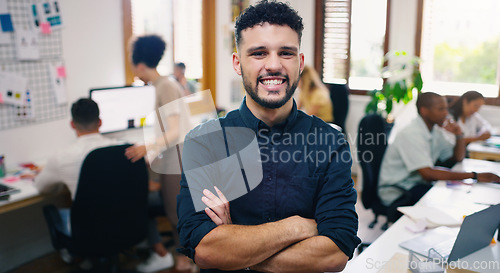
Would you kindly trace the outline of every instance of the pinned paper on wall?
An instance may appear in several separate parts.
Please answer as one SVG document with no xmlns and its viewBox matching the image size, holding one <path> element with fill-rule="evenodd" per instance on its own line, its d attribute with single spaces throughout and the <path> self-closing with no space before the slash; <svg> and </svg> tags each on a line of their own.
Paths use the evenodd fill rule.
<svg viewBox="0 0 500 273">
<path fill-rule="evenodd" d="M 3 103 L 5 104 L 9 104 L 22 106 L 26 104 L 26 97 L 27 87 L 27 79 L 21 76 L 15 74 L 9 73 L 0 73 L 0 91 Z"/>
<path fill-rule="evenodd" d="M 62 66 L 58 66 L 57 69 L 57 75 L 62 78 L 66 78 L 66 69 L 64 65 L 60 65 Z"/>
<path fill-rule="evenodd" d="M 18 60 L 40 60 L 40 54 L 38 38 L 38 33 L 35 31 L 18 30 L 15 34 L 16 56 Z"/>
<path fill-rule="evenodd" d="M 0 20 L 1 28 L 2 32 L 13 32 L 14 30 L 14 29 L 11 16 L 10 14 L 0 14 Z"/>
<path fill-rule="evenodd" d="M 0 31 L 0 45 L 8 45 L 12 43 L 11 37 L 12 33 L 11 35 L 12 32 L 8 32 Z M 0 0 L 0 14 L 8 14 L 7 1 L 5 0 Z M 4 27 L 0 28 L 1 29 Z"/>
<path fill-rule="evenodd" d="M 58 1 L 43 1 L 31 5 L 31 9 L 32 21 L 35 28 L 40 28 L 40 31 L 45 34 L 51 34 L 52 30 L 61 28 L 62 26 L 61 14 Z"/>
<path fill-rule="evenodd" d="M 25 95 L 26 100 L 24 105 L 19 105 L 13 106 L 14 112 L 14 118 L 17 120 L 26 120 L 33 119 L 35 118 L 34 103 L 33 103 L 30 91 L 29 90 L 25 92 L 26 97 Z"/>
<path fill-rule="evenodd" d="M 57 104 L 63 104 L 67 102 L 67 96 L 65 88 L 65 82 L 63 77 L 59 75 L 59 70 L 58 68 L 62 66 L 60 66 L 50 65 L 49 63 L 48 68 L 50 76 L 50 80 L 52 85 Z"/>
<path fill-rule="evenodd" d="M 52 29 L 50 23 L 46 22 L 42 22 L 40 25 L 40 29 L 43 34 L 50 34 L 52 33 Z"/>
</svg>

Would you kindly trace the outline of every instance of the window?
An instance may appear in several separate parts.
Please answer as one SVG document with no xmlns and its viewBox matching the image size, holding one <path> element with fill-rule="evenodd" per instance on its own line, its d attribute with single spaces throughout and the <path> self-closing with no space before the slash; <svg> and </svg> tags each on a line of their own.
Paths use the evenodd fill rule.
<svg viewBox="0 0 500 273">
<path fill-rule="evenodd" d="M 202 23 L 202 0 L 192 0 L 188 1 L 182 0 L 174 0 L 174 49 L 174 62 L 183 62 L 186 66 L 185 78 L 194 79 L 198 79 L 202 78 L 203 71 L 202 66 L 202 49 L 201 51 L 202 39 L 201 31 Z"/>
<path fill-rule="evenodd" d="M 500 27 L 500 0 L 477 0 L 472 2 L 464 0 L 425 0 L 423 9 L 421 45 L 421 57 L 422 61 L 421 68 L 424 85 L 422 89 L 448 95 L 460 95 L 469 90 L 475 90 L 480 92 L 486 97 L 499 97 L 500 61 Z"/>
<path fill-rule="evenodd" d="M 202 51 L 201 40 L 202 0 L 193 0 L 189 1 L 181 0 L 125 0 L 124 3 L 124 18 L 128 14 L 126 10 L 127 2 L 130 1 L 130 15 L 131 33 L 124 35 L 133 36 L 137 36 L 147 34 L 158 34 L 167 42 L 167 48 L 163 58 L 157 68 L 160 74 L 165 75 L 172 74 L 174 62 L 184 62 L 186 66 L 186 78 L 197 79 L 202 78 Z M 129 62 L 128 44 L 125 40 L 127 54 L 126 61 Z M 125 25 L 129 22 L 124 19 L 124 29 L 126 29 Z M 129 37 L 125 37 L 127 41 Z"/>
<path fill-rule="evenodd" d="M 131 0 L 132 7 L 131 11 L 132 15 L 132 36 L 139 36 L 149 34 L 156 34 L 162 37 L 167 44 L 167 48 L 165 53 L 157 68 L 160 74 L 165 75 L 172 73 L 173 69 L 173 36 L 172 19 L 172 10 L 173 0 L 163 1 L 165 0 Z"/>
<path fill-rule="evenodd" d="M 316 2 L 323 6 L 323 34 L 320 42 L 322 55 L 320 68 L 322 72 L 322 78 L 325 83 L 333 83 L 348 84 L 350 89 L 365 90 L 381 89 L 383 81 L 380 75 L 383 62 L 383 57 L 386 51 L 385 45 L 386 35 L 387 0 L 327 0 Z"/>
</svg>

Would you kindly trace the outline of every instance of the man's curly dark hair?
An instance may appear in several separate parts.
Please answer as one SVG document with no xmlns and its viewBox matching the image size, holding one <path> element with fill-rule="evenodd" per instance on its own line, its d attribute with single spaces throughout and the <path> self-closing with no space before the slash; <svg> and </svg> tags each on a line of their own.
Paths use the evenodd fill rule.
<svg viewBox="0 0 500 273">
<path fill-rule="evenodd" d="M 139 63 L 143 63 L 150 68 L 156 68 L 163 56 L 164 52 L 166 48 L 166 44 L 160 36 L 156 35 L 146 35 L 135 38 L 137 39 L 131 41 L 132 63 L 137 66 Z"/>
<path fill-rule="evenodd" d="M 262 0 L 254 6 L 250 6 L 241 13 L 236 20 L 235 27 L 235 41 L 238 48 L 241 41 L 241 32 L 245 29 L 254 27 L 256 25 L 261 25 L 265 23 L 282 26 L 287 25 L 297 33 L 299 37 L 299 44 L 300 44 L 303 28 L 302 19 L 295 10 L 285 3 L 273 1 Z"/>
</svg>

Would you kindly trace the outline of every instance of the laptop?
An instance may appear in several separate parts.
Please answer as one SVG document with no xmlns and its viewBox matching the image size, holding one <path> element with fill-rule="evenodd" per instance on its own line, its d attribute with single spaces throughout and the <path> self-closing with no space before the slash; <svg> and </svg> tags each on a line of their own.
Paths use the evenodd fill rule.
<svg viewBox="0 0 500 273">
<path fill-rule="evenodd" d="M 420 236 L 401 243 L 398 245 L 403 248 L 428 258 L 433 258 L 436 256 L 429 257 L 431 248 L 431 253 L 436 252 L 447 262 L 455 261 L 489 245 L 491 242 L 496 230 L 500 225 L 500 203 L 475 213 L 468 216 L 466 216 L 457 235 L 455 230 L 446 227 L 442 227 L 431 230 Z"/>
<path fill-rule="evenodd" d="M 7 196 L 13 193 L 19 192 L 21 190 L 14 188 L 10 187 L 0 183 L 0 197 Z"/>
</svg>

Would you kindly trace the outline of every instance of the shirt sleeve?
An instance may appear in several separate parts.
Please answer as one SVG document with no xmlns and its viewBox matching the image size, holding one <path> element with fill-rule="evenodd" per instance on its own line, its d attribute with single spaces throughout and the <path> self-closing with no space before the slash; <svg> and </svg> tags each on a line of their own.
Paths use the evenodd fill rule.
<svg viewBox="0 0 500 273">
<path fill-rule="evenodd" d="M 189 188 L 184 174 L 182 175 L 180 192 L 177 198 L 177 213 L 179 221 L 178 220 L 177 229 L 181 247 L 177 250 L 181 253 L 189 257 L 194 260 L 195 249 L 204 236 L 208 234 L 212 230 L 218 226 L 208 217 L 204 211 L 196 212 L 194 206 Z"/>
<path fill-rule="evenodd" d="M 477 120 L 476 125 L 477 126 L 476 131 L 477 135 L 479 135 L 485 132 L 491 132 L 492 130 L 491 124 L 487 121 L 480 115 L 477 113 L 474 114 L 474 119 L 476 119 Z"/>
<path fill-rule="evenodd" d="M 34 185 L 38 190 L 39 192 L 44 193 L 49 192 L 57 184 L 61 182 L 60 178 L 58 165 L 57 160 L 54 156 L 48 160 L 46 165 L 39 174 L 35 177 L 34 181 Z"/>
<path fill-rule="evenodd" d="M 212 189 L 215 171 L 211 171 L 210 167 L 211 153 L 211 149 L 202 136 L 193 137 L 192 131 L 186 138 L 183 151 L 182 162 L 183 168 L 182 177 L 180 183 L 180 192 L 177 198 L 177 214 L 179 220 L 177 226 L 181 248 L 177 250 L 194 260 L 195 249 L 204 236 L 217 226 L 206 214 L 203 209 L 195 210 L 195 201 L 199 209 L 202 195 L 203 188 Z M 193 176 L 192 172 L 197 172 Z M 187 177 L 189 177 L 189 184 Z"/>
<path fill-rule="evenodd" d="M 355 210 L 355 206 L 357 195 L 351 176 L 351 167 L 352 161 L 348 144 L 346 142 L 338 147 L 337 151 L 332 154 L 327 172 L 324 177 L 318 195 L 315 218 L 317 223 L 318 231 L 319 235 L 325 236 L 331 239 L 339 248 L 343 252 L 351 259 L 355 249 L 361 241 L 357 236 L 358 224 L 358 217 Z"/>
</svg>

